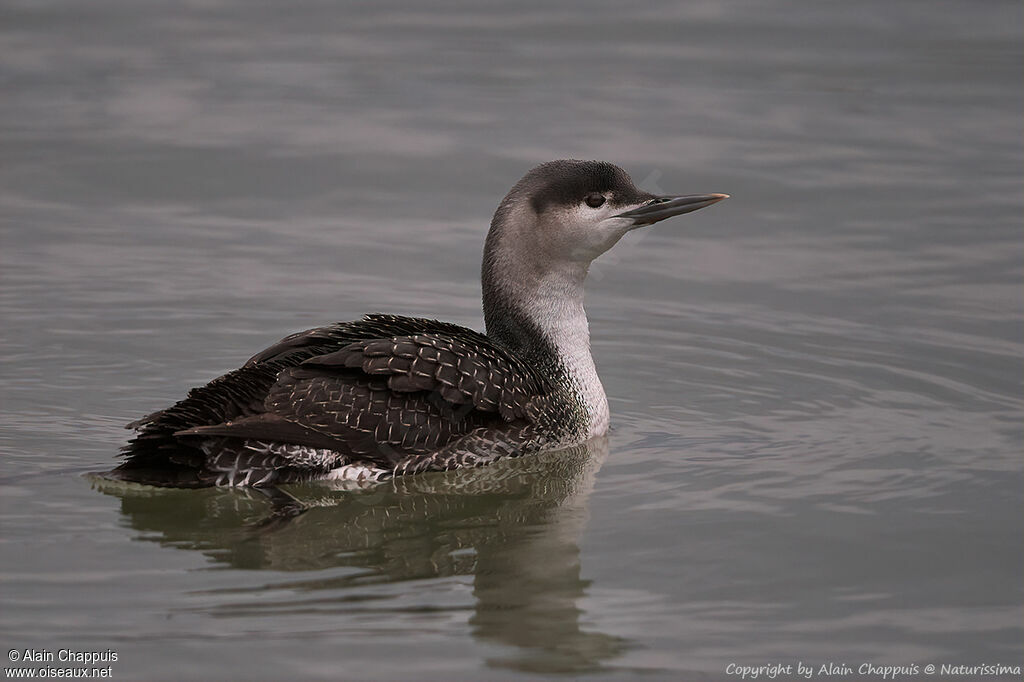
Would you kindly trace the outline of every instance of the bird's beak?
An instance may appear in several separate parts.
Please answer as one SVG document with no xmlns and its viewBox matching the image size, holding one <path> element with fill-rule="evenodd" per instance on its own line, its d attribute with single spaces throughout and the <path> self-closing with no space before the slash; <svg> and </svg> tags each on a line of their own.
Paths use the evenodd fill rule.
<svg viewBox="0 0 1024 682">
<path fill-rule="evenodd" d="M 630 219 L 634 222 L 634 228 L 649 225 L 671 217 L 698 210 L 730 197 L 726 194 L 714 193 L 710 194 L 675 196 L 657 196 L 638 207 L 617 215 L 614 217 Z"/>
</svg>

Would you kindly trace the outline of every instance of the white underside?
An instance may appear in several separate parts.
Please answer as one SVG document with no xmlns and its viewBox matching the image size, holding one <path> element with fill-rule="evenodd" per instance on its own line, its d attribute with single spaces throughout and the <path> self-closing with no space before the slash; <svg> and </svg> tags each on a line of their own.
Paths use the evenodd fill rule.
<svg viewBox="0 0 1024 682">
<path fill-rule="evenodd" d="M 387 470 L 377 467 L 357 463 L 342 466 L 331 470 L 322 476 L 320 480 L 345 481 L 352 481 L 356 482 L 375 481 L 380 480 L 381 477 L 389 473 Z"/>
<path fill-rule="evenodd" d="M 588 422 L 587 439 L 605 435 L 608 431 L 610 415 L 606 395 L 593 361 L 590 346 L 589 325 L 582 303 L 582 290 L 575 296 L 538 296 L 527 306 L 530 317 L 539 324 L 545 335 L 555 345 L 560 360 L 568 372 L 575 391 L 583 403 Z"/>
<path fill-rule="evenodd" d="M 605 435 L 608 431 L 610 416 L 606 395 L 591 355 L 589 345 L 589 333 L 584 336 L 587 340 L 585 352 L 569 352 L 556 341 L 560 351 L 561 358 L 567 369 L 584 406 L 588 421 L 587 439 Z M 581 339 L 577 331 L 572 338 Z"/>
</svg>

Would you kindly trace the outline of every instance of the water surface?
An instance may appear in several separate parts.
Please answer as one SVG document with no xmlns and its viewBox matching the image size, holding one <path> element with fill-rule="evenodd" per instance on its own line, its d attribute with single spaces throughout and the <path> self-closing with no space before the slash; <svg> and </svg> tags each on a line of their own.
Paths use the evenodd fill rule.
<svg viewBox="0 0 1024 682">
<path fill-rule="evenodd" d="M 114 679 L 517 679 L 561 673 L 647 679 L 725 679 L 728 663 L 1024 664 L 1024 502 L 1024 195 L 1024 9 L 1014 2 L 706 2 L 556 9 L 544 3 L 472 5 L 196 2 L 99 2 L 7 2 L 0 34 L 0 224 L 2 609 L 0 639 L 11 648 L 115 650 Z M 614 411 L 610 438 L 552 460 L 508 463 L 492 473 L 426 478 L 367 491 L 291 490 L 312 507 L 298 516 L 281 498 L 250 492 L 95 488 L 81 473 L 110 466 L 128 434 L 120 426 L 174 400 L 289 332 L 374 311 L 433 316 L 479 328 L 479 254 L 491 212 L 514 181 L 537 162 L 561 157 L 600 158 L 619 163 L 652 192 L 730 192 L 729 202 L 631 235 L 594 266 L 588 292 L 594 354 Z"/>
</svg>

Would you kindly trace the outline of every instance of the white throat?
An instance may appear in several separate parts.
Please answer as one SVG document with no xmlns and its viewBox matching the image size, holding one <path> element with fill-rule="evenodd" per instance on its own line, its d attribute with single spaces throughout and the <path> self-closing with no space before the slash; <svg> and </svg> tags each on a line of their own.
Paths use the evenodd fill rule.
<svg viewBox="0 0 1024 682">
<path fill-rule="evenodd" d="M 588 422 L 588 437 L 605 435 L 609 425 L 609 410 L 606 395 L 596 369 L 591 352 L 588 320 L 583 304 L 583 280 L 586 275 L 586 267 L 582 271 L 554 273 L 535 283 L 536 288 L 520 302 L 525 312 L 557 350 L 558 355 L 567 372 L 573 390 L 581 401 L 586 411 Z"/>
<path fill-rule="evenodd" d="M 589 254 L 576 254 L 572 248 L 577 242 L 560 219 L 545 223 L 535 214 L 527 201 L 517 198 L 514 189 L 496 213 L 485 247 L 482 274 L 484 309 L 488 333 L 495 332 L 516 340 L 516 330 L 503 315 L 512 310 L 519 310 L 552 347 L 568 376 L 569 389 L 582 404 L 587 422 L 586 438 L 604 435 L 608 430 L 609 412 L 606 396 L 591 355 L 588 320 L 583 306 L 584 286 L 590 262 Z"/>
</svg>

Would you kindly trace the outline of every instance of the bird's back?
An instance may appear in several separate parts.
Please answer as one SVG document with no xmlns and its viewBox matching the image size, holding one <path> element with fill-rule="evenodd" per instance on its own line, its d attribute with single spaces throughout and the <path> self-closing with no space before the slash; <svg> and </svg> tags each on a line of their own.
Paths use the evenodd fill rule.
<svg viewBox="0 0 1024 682">
<path fill-rule="evenodd" d="M 478 464 L 516 452 L 543 435 L 537 421 L 551 395 L 551 386 L 527 364 L 484 335 L 461 326 L 426 319 L 370 314 L 361 320 L 331 325 L 294 334 L 252 357 L 244 366 L 191 391 L 183 401 L 131 424 L 140 432 L 125 448 L 126 459 L 114 472 L 119 478 L 160 485 L 197 486 L 225 484 L 265 485 L 314 478 L 383 478 L 394 474 Z"/>
</svg>

